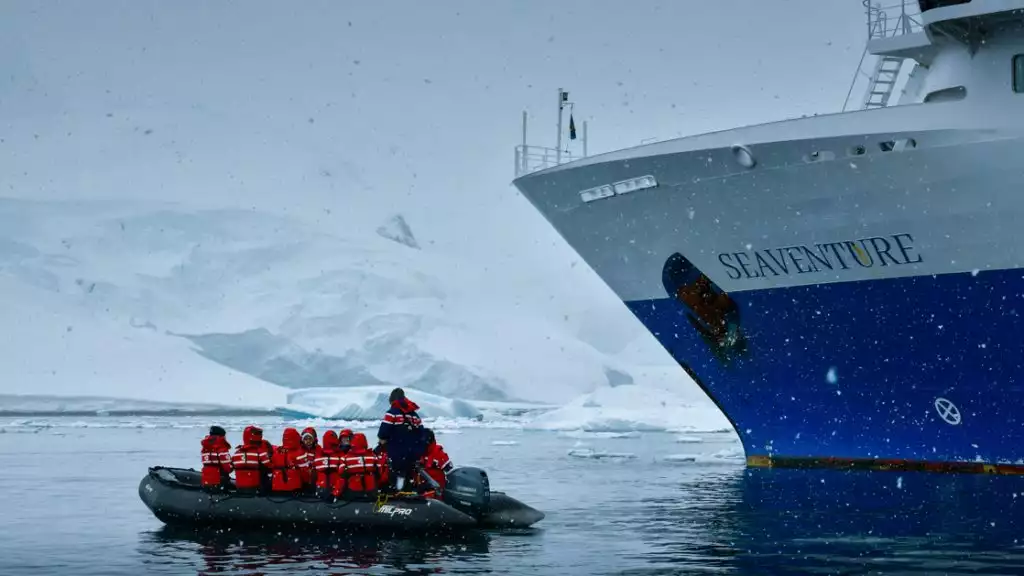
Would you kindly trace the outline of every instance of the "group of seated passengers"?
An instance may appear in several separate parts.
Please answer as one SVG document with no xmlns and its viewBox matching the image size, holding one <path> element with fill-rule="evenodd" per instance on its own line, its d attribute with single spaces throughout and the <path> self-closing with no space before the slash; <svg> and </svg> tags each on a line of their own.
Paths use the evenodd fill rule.
<svg viewBox="0 0 1024 576">
<path fill-rule="evenodd" d="M 384 438 L 375 450 L 369 449 L 366 435 L 345 429 L 338 433 L 329 429 L 323 436 L 323 444 L 319 445 L 317 431 L 311 427 L 304 429 L 301 436 L 295 428 L 285 428 L 280 446 L 274 446 L 264 439 L 262 428 L 252 425 L 245 428 L 241 444 L 232 452 L 223 427 L 211 426 L 209 435 L 202 440 L 202 486 L 209 490 L 223 490 L 231 486 L 230 474 L 234 471 L 234 487 L 241 492 L 264 493 L 314 493 L 325 500 L 362 498 L 375 496 L 379 490 L 394 491 L 406 488 L 398 475 L 388 473 L 395 468 L 387 454 L 387 444 Z M 410 477 L 413 488 L 429 497 L 440 496 L 429 482 L 417 473 L 420 467 L 442 491 L 446 484 L 446 474 L 454 467 L 442 446 L 438 444 L 432 430 L 420 428 L 425 445 Z"/>
</svg>

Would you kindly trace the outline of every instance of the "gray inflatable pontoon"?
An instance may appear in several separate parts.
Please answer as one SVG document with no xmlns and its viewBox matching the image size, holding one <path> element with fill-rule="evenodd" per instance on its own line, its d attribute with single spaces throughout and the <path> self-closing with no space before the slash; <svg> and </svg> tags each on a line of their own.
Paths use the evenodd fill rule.
<svg viewBox="0 0 1024 576">
<path fill-rule="evenodd" d="M 477 528 L 519 528 L 531 526 L 544 518 L 544 514 L 500 492 L 490 492 L 486 472 L 476 468 L 458 468 L 449 474 L 443 501 L 416 496 L 380 498 L 376 500 L 362 500 L 326 502 L 309 495 L 268 494 L 262 495 L 235 492 L 232 488 L 220 493 L 209 493 L 200 487 L 200 472 L 190 469 L 152 467 L 139 484 L 139 497 L 158 519 L 170 526 L 234 526 L 252 528 L 288 527 L 318 529 L 381 529 L 395 531 L 447 531 Z"/>
</svg>

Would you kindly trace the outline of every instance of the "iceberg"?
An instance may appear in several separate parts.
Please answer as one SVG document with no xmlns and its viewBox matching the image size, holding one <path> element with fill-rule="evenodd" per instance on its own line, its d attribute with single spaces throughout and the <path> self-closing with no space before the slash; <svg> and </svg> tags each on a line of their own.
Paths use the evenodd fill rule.
<svg viewBox="0 0 1024 576">
<path fill-rule="evenodd" d="M 581 395 L 559 408 L 538 415 L 530 420 L 526 426 L 531 429 L 586 432 L 593 433 L 619 433 L 732 430 L 729 422 L 698 389 L 689 389 L 674 382 L 679 376 L 673 374 L 670 368 L 651 368 L 635 371 L 642 379 L 639 384 L 603 387 Z"/>
</svg>

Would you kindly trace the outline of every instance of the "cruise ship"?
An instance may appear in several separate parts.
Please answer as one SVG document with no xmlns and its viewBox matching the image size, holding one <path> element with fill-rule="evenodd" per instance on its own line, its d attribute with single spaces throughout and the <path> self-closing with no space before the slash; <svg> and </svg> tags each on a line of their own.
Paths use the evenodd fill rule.
<svg viewBox="0 0 1024 576">
<path fill-rule="evenodd" d="M 866 94 L 858 109 L 657 142 L 568 161 L 564 156 L 537 168 L 525 143 L 517 152 L 516 187 L 607 284 L 730 420 L 742 442 L 748 466 L 996 473 L 1024 473 L 1024 101 L 1024 0 L 894 0 L 896 7 L 865 3 L 868 24 Z"/>
</svg>

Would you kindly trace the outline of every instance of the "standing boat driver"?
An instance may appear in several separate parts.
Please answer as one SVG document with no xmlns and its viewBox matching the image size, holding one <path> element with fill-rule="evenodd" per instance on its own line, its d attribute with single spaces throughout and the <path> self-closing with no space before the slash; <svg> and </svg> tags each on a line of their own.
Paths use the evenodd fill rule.
<svg viewBox="0 0 1024 576">
<path fill-rule="evenodd" d="M 426 439 L 421 419 L 417 413 L 418 405 L 406 398 L 403 388 L 394 388 L 389 397 L 390 407 L 383 417 L 378 432 L 378 439 L 382 449 L 386 451 L 388 460 L 388 476 L 391 487 L 400 492 L 404 489 L 407 480 L 412 481 L 416 465 L 426 449 Z"/>
</svg>

